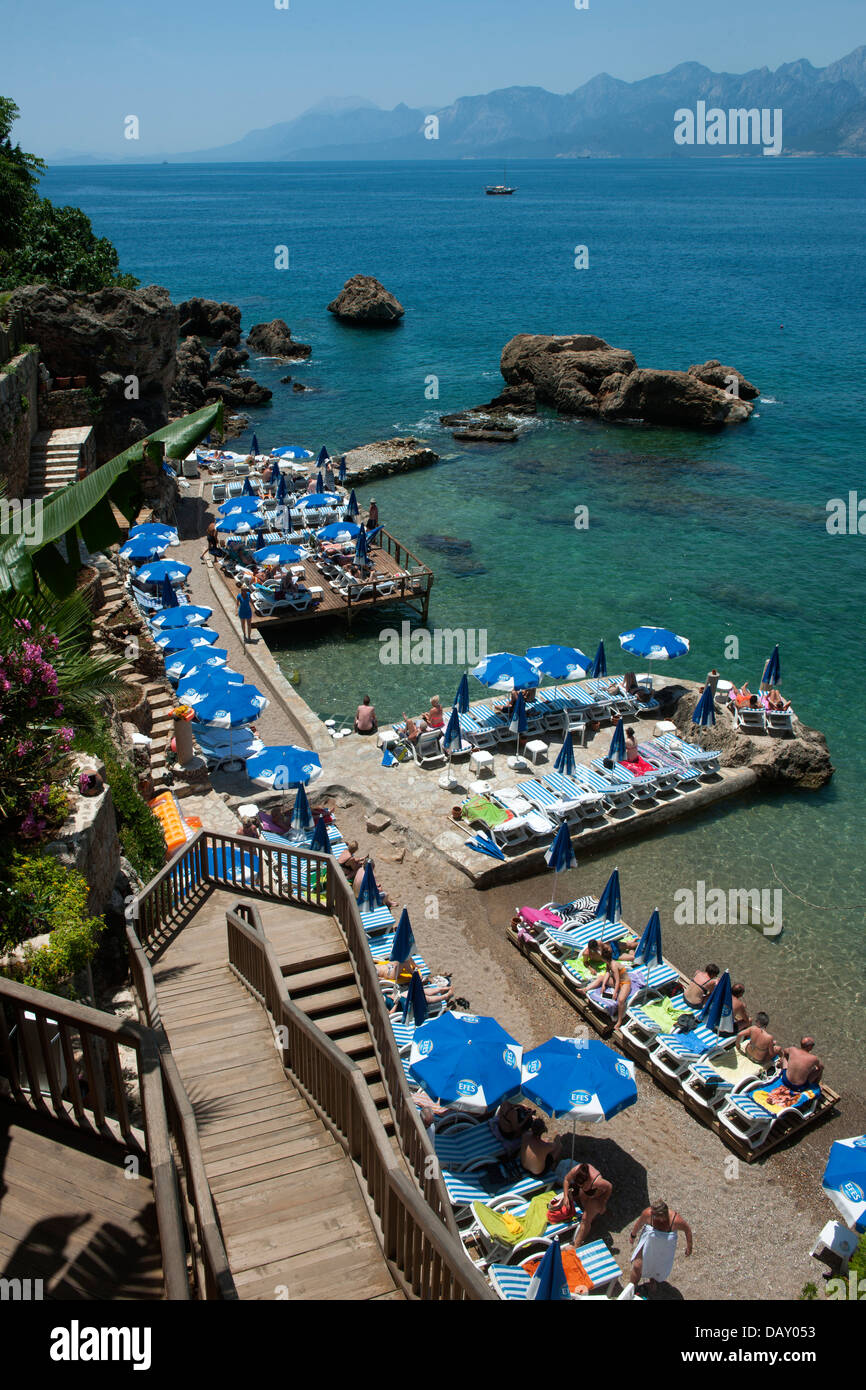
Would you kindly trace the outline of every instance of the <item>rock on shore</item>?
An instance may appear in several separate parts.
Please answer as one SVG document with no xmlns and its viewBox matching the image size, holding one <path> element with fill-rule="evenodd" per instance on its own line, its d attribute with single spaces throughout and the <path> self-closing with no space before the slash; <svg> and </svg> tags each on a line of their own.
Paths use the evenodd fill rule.
<svg viewBox="0 0 866 1390">
<path fill-rule="evenodd" d="M 715 359 L 685 372 L 638 367 L 632 352 L 614 347 L 595 335 L 548 335 L 518 334 L 504 346 L 499 367 L 509 387 L 533 387 L 537 400 L 554 407 L 559 413 L 617 421 L 634 420 L 693 429 L 710 429 L 748 420 L 757 391 L 736 369 L 723 366 Z M 723 389 L 727 380 L 736 378 L 739 395 Z"/>
<path fill-rule="evenodd" d="M 312 345 L 297 342 L 292 339 L 291 330 L 284 320 L 277 318 L 270 322 L 257 324 L 250 329 L 247 335 L 247 345 L 252 351 L 289 361 L 306 359 L 312 354 Z"/>
<path fill-rule="evenodd" d="M 338 296 L 327 306 L 328 310 L 341 319 L 363 324 L 395 324 L 404 314 L 404 308 L 394 296 L 374 277 L 358 274 L 349 279 Z"/>
<path fill-rule="evenodd" d="M 691 717 L 700 693 L 690 690 L 680 696 L 675 710 L 669 716 L 686 739 L 705 748 L 720 751 L 722 765 L 726 767 L 750 767 L 762 781 L 814 790 L 828 784 L 834 772 L 825 736 L 794 718 L 794 736 L 749 735 L 735 728 L 728 713 L 717 708 L 716 724 L 705 728 L 692 724 Z"/>
<path fill-rule="evenodd" d="M 237 347 L 240 342 L 241 311 L 237 306 L 227 303 L 194 297 L 178 305 L 179 332 L 182 337 L 195 336 L 218 340 L 224 346 Z"/>
<path fill-rule="evenodd" d="M 437 463 L 439 457 L 424 441 L 411 437 L 396 437 L 389 440 L 376 442 L 350 450 L 343 456 L 346 464 L 346 481 L 350 483 L 371 481 L 376 478 L 410 471 Z"/>
</svg>

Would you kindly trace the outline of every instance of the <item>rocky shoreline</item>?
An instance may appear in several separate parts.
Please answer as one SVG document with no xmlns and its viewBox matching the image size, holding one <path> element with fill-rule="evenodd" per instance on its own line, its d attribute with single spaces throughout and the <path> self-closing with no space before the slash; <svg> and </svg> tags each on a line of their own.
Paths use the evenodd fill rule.
<svg viewBox="0 0 866 1390">
<path fill-rule="evenodd" d="M 342 455 L 346 468 L 346 484 L 350 486 L 357 484 L 365 484 L 375 479 L 408 472 L 435 464 L 439 461 L 439 456 L 422 440 L 409 436 L 375 442 L 352 449 Z"/>
</svg>

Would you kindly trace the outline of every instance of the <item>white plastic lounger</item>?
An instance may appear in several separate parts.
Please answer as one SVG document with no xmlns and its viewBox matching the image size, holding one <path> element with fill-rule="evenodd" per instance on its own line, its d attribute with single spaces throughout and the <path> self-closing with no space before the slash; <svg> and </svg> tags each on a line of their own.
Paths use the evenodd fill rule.
<svg viewBox="0 0 866 1390">
<path fill-rule="evenodd" d="M 559 797 L 541 782 L 536 779 L 529 779 L 517 784 L 516 791 L 523 797 L 542 812 L 564 822 L 569 826 L 579 826 L 584 819 L 578 803 L 571 801 L 566 801 Z"/>
<path fill-rule="evenodd" d="M 542 778 L 543 783 L 564 800 L 573 800 L 577 802 L 583 814 L 594 817 L 604 814 L 604 798 L 602 792 L 589 792 L 571 777 L 552 771 Z"/>
<path fill-rule="evenodd" d="M 748 733 L 766 733 L 765 711 L 761 708 L 754 708 L 746 706 L 737 709 L 736 713 L 738 726 Z"/>
<path fill-rule="evenodd" d="M 553 1240 L 562 1240 L 565 1236 L 573 1235 L 579 1225 L 583 1213 L 576 1207 L 574 1218 L 565 1222 L 549 1223 L 543 1236 L 529 1237 L 510 1245 L 489 1232 L 476 1210 L 478 1203 L 472 1203 L 473 1222 L 461 1231 L 461 1238 L 468 1254 L 473 1258 L 469 1248 L 470 1244 L 482 1247 L 483 1255 L 479 1266 L 483 1271 L 492 1263 L 501 1263 L 513 1268 Z M 484 1205 L 498 1213 L 507 1213 L 519 1220 L 526 1216 L 530 1203 L 524 1198 L 513 1197 L 494 1199 Z"/>
<path fill-rule="evenodd" d="M 598 1240 L 575 1248 L 578 1256 L 591 1282 L 592 1289 L 604 1289 L 621 1277 L 621 1269 L 602 1240 Z M 498 1264 L 489 1266 L 488 1277 L 492 1287 L 502 1299 L 512 1301 L 527 1300 L 532 1276 L 519 1265 L 515 1266 Z M 572 1299 L 579 1299 L 582 1295 L 572 1293 Z"/>
<path fill-rule="evenodd" d="M 389 961 L 391 957 L 390 953 L 394 940 L 394 932 L 375 937 L 368 938 L 368 942 L 372 959 L 376 961 Z M 422 982 L 430 979 L 430 970 L 421 954 L 413 953 L 412 960 L 422 977 Z"/>
<path fill-rule="evenodd" d="M 778 1110 L 771 1110 L 755 1098 L 755 1092 L 766 1091 L 770 1095 L 782 1085 L 779 1078 L 773 1080 L 753 1082 L 745 1092 L 731 1094 L 718 1112 L 718 1120 L 731 1134 L 746 1141 L 752 1150 L 760 1148 L 767 1140 L 773 1127 L 783 1119 L 801 1122 L 814 1113 L 821 1098 L 820 1086 L 802 1090 L 796 1103 Z"/>
<path fill-rule="evenodd" d="M 374 909 L 361 909 L 360 914 L 365 933 L 369 936 L 385 931 L 394 924 L 394 918 L 389 908 L 384 905 Z"/>
<path fill-rule="evenodd" d="M 674 734 L 664 732 L 655 740 L 675 755 L 681 756 L 686 761 L 710 771 L 718 771 L 720 764 L 720 756 L 718 752 L 702 749 L 697 745 L 690 743 Z"/>
<path fill-rule="evenodd" d="M 767 732 L 776 734 L 793 733 L 793 713 L 790 709 L 785 711 L 771 710 L 766 710 L 765 715 Z"/>
<path fill-rule="evenodd" d="M 724 1106 L 728 1097 L 745 1089 L 762 1078 L 763 1068 L 735 1049 L 735 1038 L 728 1046 L 702 1060 L 691 1064 L 682 1082 L 684 1092 L 690 1096 L 695 1103 L 710 1112 L 716 1112 Z M 719 1071 L 717 1063 L 735 1055 L 735 1066 Z M 774 1073 L 771 1079 L 764 1079 L 764 1085 L 771 1086 L 778 1077 Z"/>
<path fill-rule="evenodd" d="M 674 1080 L 681 1080 L 692 1063 L 723 1046 L 725 1039 L 706 1027 L 699 1025 L 690 1032 L 659 1035 L 651 1059 L 653 1066 Z"/>
<path fill-rule="evenodd" d="M 632 1004 L 628 1007 L 622 1026 L 622 1033 L 637 1048 L 643 1052 L 651 1052 L 655 1047 L 658 1039 L 662 1034 L 662 1026 L 646 1012 L 644 1006 L 648 1003 L 660 1002 L 660 995 L 653 999 L 643 999 L 640 1004 Z M 681 993 L 671 996 L 671 1006 L 682 1013 L 694 1011 Z"/>
<path fill-rule="evenodd" d="M 581 766 L 575 768 L 572 778 L 578 785 L 584 787 L 588 790 L 601 794 L 609 808 L 621 808 L 630 807 L 633 799 L 632 791 L 629 787 L 623 784 L 614 785 L 607 776 L 602 774 L 594 767 Z"/>
</svg>

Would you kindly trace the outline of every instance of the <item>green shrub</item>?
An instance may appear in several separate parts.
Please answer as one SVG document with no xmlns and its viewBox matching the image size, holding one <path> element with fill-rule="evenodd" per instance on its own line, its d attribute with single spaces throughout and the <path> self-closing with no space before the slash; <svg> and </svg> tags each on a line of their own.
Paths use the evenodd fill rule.
<svg viewBox="0 0 866 1390">
<path fill-rule="evenodd" d="M 56 992 L 66 989 L 68 980 L 94 957 L 104 925 L 103 919 L 90 915 L 87 904 L 88 886 L 84 877 L 49 854 L 7 850 L 0 871 L 0 951 L 7 952 L 20 945 L 25 945 L 25 960 L 6 968 L 3 973 L 35 988 Z M 50 932 L 49 942 L 30 953 L 26 953 L 26 943 L 35 936 Z"/>
</svg>

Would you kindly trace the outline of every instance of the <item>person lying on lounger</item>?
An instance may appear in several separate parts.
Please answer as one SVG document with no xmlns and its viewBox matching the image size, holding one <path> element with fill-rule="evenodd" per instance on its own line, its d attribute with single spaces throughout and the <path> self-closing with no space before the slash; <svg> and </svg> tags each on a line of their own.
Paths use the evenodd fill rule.
<svg viewBox="0 0 866 1390">
<path fill-rule="evenodd" d="M 561 1158 L 562 1142 L 561 1137 L 557 1136 L 552 1142 L 543 1138 L 547 1128 L 545 1122 L 539 1117 L 534 1117 L 521 1139 L 520 1159 L 523 1167 L 527 1172 L 535 1176 L 541 1176 L 553 1170 Z"/>
<path fill-rule="evenodd" d="M 768 1032 L 769 1018 L 765 1012 L 758 1012 L 752 1025 L 741 1032 L 737 1038 L 736 1047 L 745 1056 L 765 1070 L 771 1069 L 781 1050 L 772 1035 Z"/>
<path fill-rule="evenodd" d="M 763 699 L 764 707 L 769 710 L 774 711 L 785 712 L 791 709 L 791 701 L 784 700 L 779 691 L 775 689 L 771 689 L 764 694 Z"/>
<path fill-rule="evenodd" d="M 363 857 L 359 858 L 357 854 L 359 846 L 357 840 L 351 840 L 346 843 L 346 848 L 339 855 L 338 862 L 348 878 L 354 879 L 359 870 L 363 871 L 365 861 Z"/>
<path fill-rule="evenodd" d="M 695 1008 L 701 1007 L 714 989 L 720 973 L 717 965 L 710 963 L 702 970 L 697 971 L 690 982 L 683 989 L 683 994 L 688 1004 Z"/>
<path fill-rule="evenodd" d="M 623 683 L 626 694 L 630 697 L 637 700 L 641 703 L 653 703 L 654 696 L 637 682 L 636 674 L 633 671 L 625 672 Z"/>
<path fill-rule="evenodd" d="M 748 706 L 752 700 L 756 700 L 757 697 L 753 696 L 748 687 L 746 682 L 740 690 L 733 684 L 729 693 L 729 699 L 738 707 Z"/>
<path fill-rule="evenodd" d="M 570 1170 L 566 1175 L 563 1182 L 563 1198 L 573 1207 L 580 1208 L 582 1214 L 580 1224 L 574 1238 L 574 1245 L 579 1246 L 587 1239 L 595 1219 L 606 1211 L 612 1191 L 612 1184 L 602 1176 L 598 1170 L 590 1164 L 582 1162 Z"/>
<path fill-rule="evenodd" d="M 804 1035 L 799 1046 L 792 1046 L 782 1051 L 783 1067 L 780 1080 L 784 1086 L 793 1091 L 797 1091 L 817 1086 L 820 1082 L 825 1066 L 813 1053 L 815 1042 L 813 1038 Z"/>
<path fill-rule="evenodd" d="M 599 991 L 602 1007 L 606 1003 L 616 1004 L 616 1019 L 603 1031 L 602 1036 L 609 1036 L 615 1028 L 621 1026 L 631 992 L 631 984 L 628 969 L 613 958 L 611 947 L 608 943 L 603 943 L 600 948 L 604 968 L 591 980 L 584 985 L 577 987 L 576 992 L 585 995 L 594 990 Z"/>
<path fill-rule="evenodd" d="M 377 973 L 385 993 L 393 997 L 393 1004 L 390 1011 L 393 1015 L 402 1010 L 403 1000 L 400 993 L 408 986 L 417 968 L 411 960 L 400 963 L 393 961 L 376 961 Z M 453 989 L 450 979 L 445 976 L 432 976 L 424 985 L 425 997 L 428 1003 L 448 1002 L 453 996 Z"/>
<path fill-rule="evenodd" d="M 533 1119 L 533 1112 L 529 1107 L 504 1100 L 490 1121 L 490 1127 L 496 1137 L 500 1139 L 509 1157 L 518 1151 L 522 1144 L 523 1137 L 530 1127 Z"/>
</svg>

